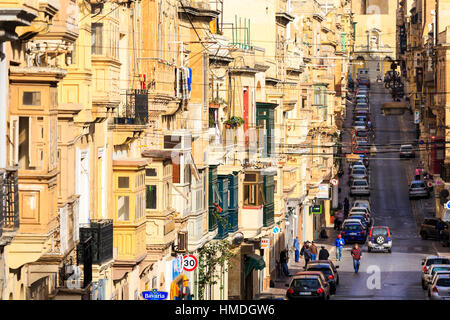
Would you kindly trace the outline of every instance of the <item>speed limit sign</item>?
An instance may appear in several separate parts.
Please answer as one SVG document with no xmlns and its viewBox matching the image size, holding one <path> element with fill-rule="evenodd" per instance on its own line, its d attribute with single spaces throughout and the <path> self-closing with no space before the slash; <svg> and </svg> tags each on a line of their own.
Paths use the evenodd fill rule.
<svg viewBox="0 0 450 320">
<path fill-rule="evenodd" d="M 198 262 L 197 258 L 193 255 L 185 255 L 183 258 L 183 263 L 182 261 L 183 267 L 183 269 L 188 272 L 193 271 L 197 268 L 198 264 Z"/>
<path fill-rule="evenodd" d="M 331 183 L 333 186 L 336 186 L 340 183 L 339 182 L 337 179 L 333 179 L 332 178 Z"/>
</svg>

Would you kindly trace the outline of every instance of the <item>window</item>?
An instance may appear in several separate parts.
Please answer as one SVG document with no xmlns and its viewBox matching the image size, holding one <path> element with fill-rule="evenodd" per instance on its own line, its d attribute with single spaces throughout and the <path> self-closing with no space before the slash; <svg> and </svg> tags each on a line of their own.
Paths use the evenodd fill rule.
<svg viewBox="0 0 450 320">
<path fill-rule="evenodd" d="M 103 46 L 102 42 L 103 24 L 99 23 L 93 23 L 91 28 L 92 32 L 91 38 L 92 40 L 91 53 L 97 55 L 103 54 L 102 53 L 102 46 Z"/>
<path fill-rule="evenodd" d="M 40 106 L 41 104 L 41 92 L 37 91 L 29 92 L 31 91 L 25 91 L 24 93 L 23 91 L 22 104 L 25 105 Z"/>
<path fill-rule="evenodd" d="M 157 186 L 155 185 L 147 185 L 146 192 L 146 208 L 149 209 L 156 209 L 157 207 Z"/>
<path fill-rule="evenodd" d="M 118 201 L 118 221 L 129 221 L 129 196 L 119 196 Z"/>
<path fill-rule="evenodd" d="M 118 177 L 118 188 L 129 188 L 129 177 Z"/>
<path fill-rule="evenodd" d="M 257 185 L 253 184 L 249 184 L 244 186 L 244 204 L 247 205 L 257 205 L 258 201 L 257 200 L 258 195 L 257 190 Z"/>
<path fill-rule="evenodd" d="M 152 168 L 148 169 L 146 169 L 146 176 L 157 176 L 157 174 L 156 169 Z"/>
</svg>

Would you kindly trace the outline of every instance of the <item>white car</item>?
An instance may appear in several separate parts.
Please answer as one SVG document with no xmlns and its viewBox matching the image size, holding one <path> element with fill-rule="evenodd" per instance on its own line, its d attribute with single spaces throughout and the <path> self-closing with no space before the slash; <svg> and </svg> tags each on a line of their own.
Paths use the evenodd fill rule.
<svg viewBox="0 0 450 320">
<path fill-rule="evenodd" d="M 370 191 L 368 181 L 365 179 L 356 179 L 352 181 L 352 182 L 350 190 L 350 195 L 352 196 L 356 195 L 361 196 L 370 196 Z"/>
<path fill-rule="evenodd" d="M 434 278 L 428 289 L 428 295 L 431 300 L 450 300 L 450 274 L 440 274 Z"/>
<path fill-rule="evenodd" d="M 399 152 L 400 152 L 400 158 L 413 158 L 415 157 L 415 153 L 412 145 L 408 144 L 410 145 L 401 145 Z"/>
<path fill-rule="evenodd" d="M 356 200 L 353 205 L 353 208 L 359 207 L 368 208 L 370 212 L 370 202 L 367 200 Z"/>
</svg>

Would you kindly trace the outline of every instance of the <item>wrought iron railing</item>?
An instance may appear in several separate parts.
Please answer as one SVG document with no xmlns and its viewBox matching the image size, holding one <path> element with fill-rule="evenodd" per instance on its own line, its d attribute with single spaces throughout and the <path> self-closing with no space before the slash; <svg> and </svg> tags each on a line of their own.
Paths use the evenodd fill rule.
<svg viewBox="0 0 450 320">
<path fill-rule="evenodd" d="M 114 123 L 117 124 L 145 125 L 148 124 L 149 115 L 148 108 L 148 90 L 134 89 L 126 91 L 126 102 L 124 108 L 119 108 L 118 112 L 118 116 L 114 118 Z"/>
<path fill-rule="evenodd" d="M 112 259 L 113 259 L 113 219 L 103 219 L 99 220 L 91 220 L 88 225 L 80 225 L 80 243 L 91 237 L 92 239 L 92 263 L 100 265 Z M 82 261 L 84 257 L 79 256 L 77 260 Z M 77 255 L 82 255 L 82 251 L 79 251 Z"/>
<path fill-rule="evenodd" d="M 0 236 L 1 234 L 1 229 L 7 228 L 11 228 L 18 229 L 20 224 L 19 217 L 18 189 L 18 178 L 17 169 L 10 169 L 6 169 L 0 170 Z"/>
</svg>

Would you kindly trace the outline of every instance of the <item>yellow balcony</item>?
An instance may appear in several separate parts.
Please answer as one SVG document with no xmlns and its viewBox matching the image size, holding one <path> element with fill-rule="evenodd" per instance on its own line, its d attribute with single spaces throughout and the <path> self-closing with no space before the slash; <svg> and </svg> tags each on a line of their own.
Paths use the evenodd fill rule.
<svg viewBox="0 0 450 320">
<path fill-rule="evenodd" d="M 148 159 L 128 159 L 124 160 L 113 160 L 113 166 L 114 218 L 114 247 L 116 251 L 118 260 L 126 261 L 130 264 L 135 264 L 143 259 L 146 253 L 145 242 L 145 166 L 151 161 Z"/>
</svg>

